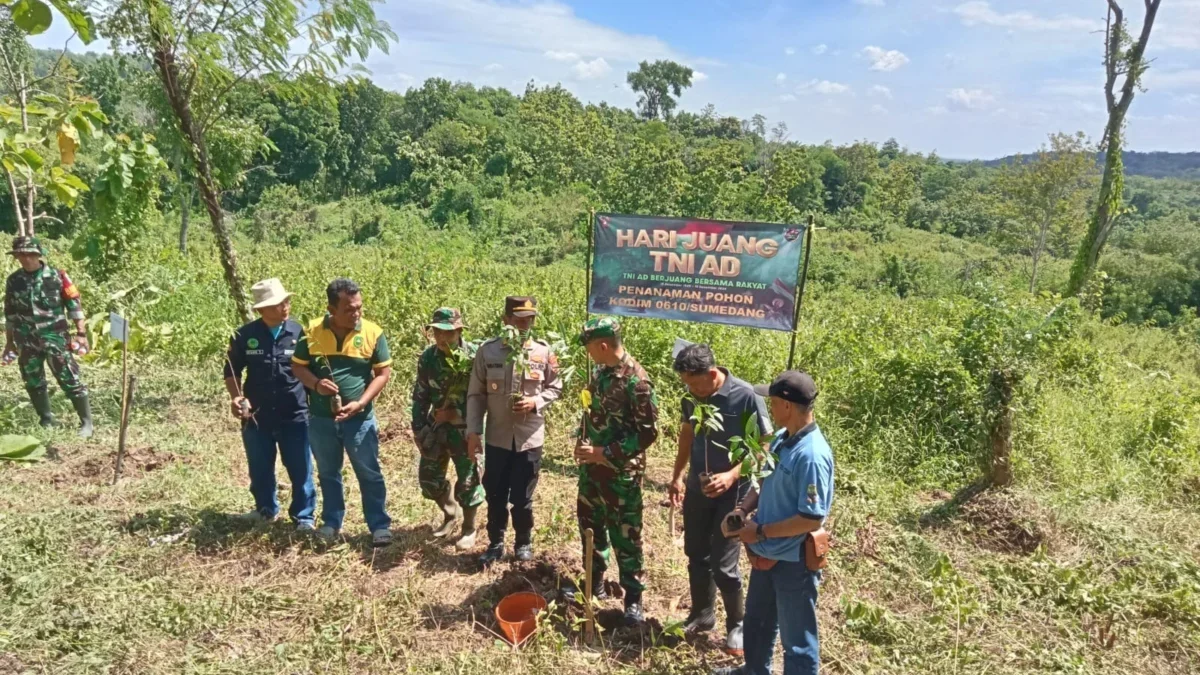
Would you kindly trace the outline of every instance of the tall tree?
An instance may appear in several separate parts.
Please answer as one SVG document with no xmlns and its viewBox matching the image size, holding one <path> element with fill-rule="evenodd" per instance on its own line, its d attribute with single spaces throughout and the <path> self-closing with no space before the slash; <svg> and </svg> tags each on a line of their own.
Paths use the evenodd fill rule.
<svg viewBox="0 0 1200 675">
<path fill-rule="evenodd" d="M 669 60 L 659 60 L 652 63 L 645 61 L 640 62 L 638 70 L 627 73 L 627 82 L 633 91 L 639 94 L 638 105 L 641 116 L 648 120 L 661 118 L 668 121 L 676 105 L 675 98 L 682 95 L 683 90 L 692 85 L 693 69 Z"/>
<path fill-rule="evenodd" d="M 1059 133 L 1050 135 L 1050 146 L 1043 145 L 1035 157 L 1027 161 L 1020 157 L 1004 168 L 999 179 L 999 187 L 1006 197 L 1008 210 L 1018 228 L 1000 228 L 1000 236 L 1014 239 L 1018 247 L 1028 252 L 1031 257 L 1030 293 L 1036 292 L 1039 265 L 1052 230 L 1063 232 L 1074 230 L 1072 240 L 1080 234 L 1086 208 L 1087 190 L 1096 171 L 1095 150 L 1080 131 L 1074 135 Z"/>
<path fill-rule="evenodd" d="M 109 0 L 103 4 L 104 33 L 117 49 L 129 49 L 152 61 L 175 122 L 217 242 L 228 289 L 240 317 L 249 320 L 253 314 L 244 292 L 231 233 L 222 209 L 220 189 L 208 140 L 208 130 L 229 114 L 229 96 L 237 85 L 252 76 L 264 77 L 284 91 L 304 86 L 310 79 L 297 76 L 307 74 L 318 79 L 332 79 L 347 67 L 353 56 L 364 60 L 372 46 L 385 50 L 394 35 L 385 23 L 376 19 L 372 0 L 323 0 L 310 15 L 303 0 L 247 0 L 241 4 L 223 0 Z"/>
<path fill-rule="evenodd" d="M 1117 0 L 1107 0 L 1108 6 L 1104 63 L 1106 75 L 1104 91 L 1109 118 L 1099 148 L 1106 153 L 1106 161 L 1095 210 L 1089 222 L 1088 231 L 1079 248 L 1072 268 L 1067 290 L 1069 294 L 1078 294 L 1090 279 L 1105 244 L 1122 209 L 1121 202 L 1124 188 L 1123 137 L 1126 115 L 1149 63 L 1145 58 L 1145 53 L 1161 0 L 1143 0 L 1145 7 L 1142 29 L 1135 41 L 1128 31 L 1125 14 Z"/>
</svg>

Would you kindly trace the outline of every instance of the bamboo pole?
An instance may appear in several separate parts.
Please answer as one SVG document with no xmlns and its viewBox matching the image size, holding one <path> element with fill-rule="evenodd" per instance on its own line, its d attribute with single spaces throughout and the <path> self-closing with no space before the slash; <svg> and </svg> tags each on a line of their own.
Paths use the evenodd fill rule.
<svg viewBox="0 0 1200 675">
<path fill-rule="evenodd" d="M 585 642 L 589 644 L 593 642 L 595 634 L 595 617 L 592 602 L 594 545 L 594 535 L 591 527 L 584 530 L 585 558 L 585 575 L 584 604 L 586 620 L 585 637 Z"/>
</svg>

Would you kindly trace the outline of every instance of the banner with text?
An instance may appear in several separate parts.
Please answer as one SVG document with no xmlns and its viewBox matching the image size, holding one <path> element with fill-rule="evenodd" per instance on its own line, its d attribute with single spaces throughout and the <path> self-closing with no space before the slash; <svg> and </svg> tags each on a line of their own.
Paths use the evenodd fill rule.
<svg viewBox="0 0 1200 675">
<path fill-rule="evenodd" d="M 799 264 L 802 255 L 804 226 L 669 218 L 608 214 L 595 215 L 591 292 L 587 308 L 593 313 L 717 323 L 786 331 L 793 330 Z"/>
</svg>

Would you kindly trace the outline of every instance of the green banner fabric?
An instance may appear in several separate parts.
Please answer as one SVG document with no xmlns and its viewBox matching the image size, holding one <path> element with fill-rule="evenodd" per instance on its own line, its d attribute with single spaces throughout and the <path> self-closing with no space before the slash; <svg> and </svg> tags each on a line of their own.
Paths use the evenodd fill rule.
<svg viewBox="0 0 1200 675">
<path fill-rule="evenodd" d="M 794 329 L 797 281 L 805 226 L 653 217 L 611 214 L 595 215 L 592 281 L 587 310 L 592 313 L 716 323 L 786 331 Z"/>
</svg>

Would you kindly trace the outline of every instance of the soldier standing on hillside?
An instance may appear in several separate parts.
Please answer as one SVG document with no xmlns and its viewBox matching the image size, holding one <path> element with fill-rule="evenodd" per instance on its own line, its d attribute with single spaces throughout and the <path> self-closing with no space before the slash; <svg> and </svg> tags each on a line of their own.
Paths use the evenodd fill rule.
<svg viewBox="0 0 1200 675">
<path fill-rule="evenodd" d="M 463 521 L 462 534 L 456 543 L 456 549 L 467 550 L 475 545 L 477 508 L 484 502 L 484 491 L 480 483 L 479 469 L 474 456 L 468 452 L 466 437 L 466 398 L 470 372 L 478 344 L 462 340 L 463 324 L 460 310 L 444 307 L 435 311 L 427 328 L 433 332 L 434 343 L 419 356 L 412 396 L 412 430 L 421 454 L 418 474 L 423 497 L 437 503 L 444 513 L 444 521 L 433 534 L 437 538 L 448 537 L 461 514 Z M 452 491 L 445 474 L 452 461 L 458 477 Z"/>
<path fill-rule="evenodd" d="M 642 485 L 648 448 L 657 440 L 657 400 L 652 384 L 643 368 L 622 346 L 619 321 L 608 317 L 591 319 L 584 326 L 580 339 L 590 357 L 597 365 L 589 386 L 589 405 L 583 420 L 584 434 L 577 443 L 574 456 L 581 464 L 579 482 L 578 513 L 581 531 L 591 527 L 595 537 L 593 560 L 593 597 L 603 597 L 603 577 L 615 549 L 621 585 L 625 592 L 625 624 L 634 626 L 644 620 L 641 604 L 645 575 L 641 535 L 643 503 Z"/>
<path fill-rule="evenodd" d="M 79 436 L 85 438 L 91 437 L 93 430 L 87 387 L 82 381 L 79 367 L 73 355 L 74 350 L 84 352 L 88 349 L 85 321 L 79 291 L 66 274 L 45 262 L 43 249 L 38 239 L 23 236 L 14 238 L 11 253 L 22 266 L 7 278 L 4 299 L 4 312 L 6 321 L 5 344 L 0 363 L 7 364 L 19 359 L 21 375 L 32 403 L 44 427 L 55 425 L 44 368 L 47 364 L 63 391 L 72 402 L 81 421 Z M 70 322 L 75 324 L 75 335 L 69 337 Z"/>
<path fill-rule="evenodd" d="M 533 498 L 540 472 L 545 432 L 544 409 L 561 396 L 562 386 L 557 359 L 546 342 L 528 337 L 537 315 L 536 300 L 530 297 L 506 297 L 504 324 L 516 330 L 516 339 L 494 338 L 481 345 L 475 358 L 469 384 L 467 410 L 468 448 L 472 457 L 477 457 L 481 448 L 485 415 L 487 423 L 485 466 L 483 480 L 488 506 L 487 524 L 490 545 L 479 561 L 485 566 L 503 558 L 510 503 L 515 534 L 515 557 L 522 561 L 532 560 Z"/>
</svg>

